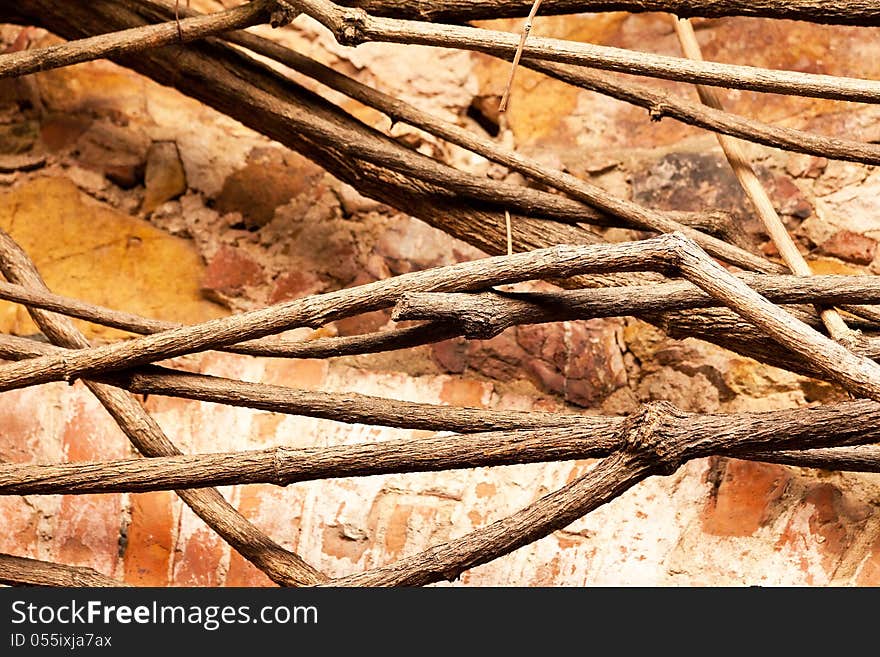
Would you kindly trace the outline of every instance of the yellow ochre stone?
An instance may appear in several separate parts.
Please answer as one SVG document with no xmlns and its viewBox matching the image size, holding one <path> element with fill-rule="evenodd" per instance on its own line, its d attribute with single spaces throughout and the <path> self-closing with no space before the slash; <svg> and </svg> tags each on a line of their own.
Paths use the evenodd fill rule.
<svg viewBox="0 0 880 657">
<path fill-rule="evenodd" d="M 144 221 L 122 213 L 85 195 L 69 179 L 42 176 L 0 194 L 0 227 L 9 233 L 30 256 L 53 292 L 112 308 L 155 318 L 184 323 L 195 323 L 228 314 L 222 307 L 204 298 L 198 288 L 204 266 L 193 245 L 187 240 L 167 234 Z M 0 300 L 0 331 L 24 335 L 38 332 L 21 305 Z M 129 334 L 77 320 L 78 327 L 90 338 L 117 339 Z"/>
</svg>

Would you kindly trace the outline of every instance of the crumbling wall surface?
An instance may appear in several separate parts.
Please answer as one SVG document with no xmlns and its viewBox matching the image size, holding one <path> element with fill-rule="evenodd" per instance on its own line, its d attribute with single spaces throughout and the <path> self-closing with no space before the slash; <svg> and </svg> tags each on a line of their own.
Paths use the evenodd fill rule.
<svg viewBox="0 0 880 657">
<path fill-rule="evenodd" d="M 233 312 L 481 256 L 480 252 L 341 184 L 310 161 L 169 89 L 103 60 L 0 83 L 0 224 L 31 254 L 53 291 L 117 308 L 189 324 Z M 717 458 L 690 462 L 670 477 L 649 479 L 610 504 L 545 539 L 462 575 L 453 585 L 874 585 L 880 583 L 880 480 L 877 475 L 836 473 Z M 315 390 L 348 391 L 450 405 L 627 414 L 648 400 L 665 399 L 688 411 L 721 412 L 790 408 L 845 398 L 836 387 L 778 370 L 696 340 L 674 340 L 636 319 L 610 319 L 517 327 L 486 341 L 455 340 L 401 352 L 325 360 L 274 360 L 210 353 L 176 359 L 173 364 L 190 370 Z M 319 481 L 281 488 L 259 485 L 222 488 L 235 507 L 272 537 L 333 577 L 376 566 L 470 531 L 520 508 L 593 467 L 586 461 Z M 774 256 L 711 135 L 666 119 L 653 123 L 645 111 L 522 70 L 497 140 L 642 204 L 666 209 L 731 211 L 762 251 Z M 270 581 L 228 547 L 170 492 L 122 495 L 0 497 L 0 551 L 87 566 L 137 585 L 265 585 Z M 817 273 L 878 273 L 880 172 L 868 167 L 750 146 L 749 151 L 780 212 Z M 492 128 L 509 65 L 470 53 L 376 44 L 343 49 L 313 23 L 301 18 L 283 30 L 258 30 L 418 106 L 479 131 Z M 79 381 L 0 394 L 0 459 L 11 462 L 53 462 L 123 458 L 134 453 L 121 433 Z M 880 79 L 878 30 L 753 19 L 698 21 L 698 35 L 708 60 Z M 144 404 L 179 448 L 189 453 L 378 441 L 419 432 L 352 425 L 151 396 Z M 744 92 L 724 92 L 730 110 L 772 123 L 867 141 L 880 140 L 880 113 L 876 107 Z M 678 55 L 668 15 L 611 13 L 537 19 L 533 33 Z M 493 178 L 522 179 L 401 124 L 390 132 L 432 156 Z M 373 312 L 319 329 L 291 331 L 291 336 L 351 335 L 390 325 L 388 312 Z M 39 30 L 3 25 L 0 36 L 6 51 L 50 44 L 58 39 Z M 0 329 L 24 336 L 37 332 L 21 306 L 1 303 Z M 331 95 L 359 118 L 385 130 L 389 120 L 352 102 Z M 81 323 L 93 341 L 120 340 L 120 333 Z M 656 87 L 695 99 L 687 85 L 652 81 Z M 515 31 L 520 21 L 496 21 L 494 26 Z M 609 240 L 628 239 L 626 231 L 607 230 Z M 207 0 L 193 5 L 204 10 L 220 6 Z"/>
</svg>

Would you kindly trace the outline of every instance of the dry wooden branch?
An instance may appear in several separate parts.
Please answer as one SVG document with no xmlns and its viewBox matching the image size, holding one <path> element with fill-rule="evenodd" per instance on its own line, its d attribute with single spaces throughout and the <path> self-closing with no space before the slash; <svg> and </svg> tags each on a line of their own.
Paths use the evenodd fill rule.
<svg viewBox="0 0 880 657">
<path fill-rule="evenodd" d="M 544 14 L 550 15 L 613 11 L 644 12 L 665 12 L 687 17 L 707 17 L 745 16 L 808 21 L 817 23 L 868 26 L 880 25 L 880 8 L 871 0 L 602 0 L 544 0 Z M 464 22 L 474 20 L 502 18 L 519 18 L 527 15 L 532 0 L 435 0 L 431 2 L 412 2 L 408 0 L 341 0 L 339 4 L 360 8 L 380 16 L 437 22 Z"/>
<path fill-rule="evenodd" d="M 306 104 L 279 103 L 279 98 L 288 99 L 296 88 L 289 81 L 267 68 L 252 62 L 247 63 L 255 70 L 236 76 L 230 76 L 228 67 L 217 66 L 216 60 L 196 56 L 187 62 L 194 52 L 186 50 L 174 62 L 168 81 L 177 84 L 194 76 L 199 82 L 194 88 L 203 88 L 204 79 L 214 73 L 236 90 L 232 92 L 240 107 L 242 97 L 258 102 L 263 112 L 282 124 L 278 127 L 287 135 L 295 134 L 301 149 L 304 138 L 310 145 L 304 152 L 314 151 L 314 142 L 342 147 L 349 165 L 358 164 L 357 179 L 364 178 L 363 163 L 370 162 L 382 168 L 386 177 L 389 169 L 421 181 L 434 184 L 447 195 L 452 194 L 487 203 L 494 203 L 517 212 L 536 214 L 571 223 L 579 223 L 589 219 L 591 211 L 583 205 L 559 196 L 517 185 L 497 183 L 489 187 L 482 178 L 464 173 L 405 147 L 396 141 L 356 122 L 336 108 L 307 106 L 317 100 L 301 89 Z M 153 17 L 163 18 L 170 9 L 164 4 L 146 0 L 137 9 Z M 149 51 L 135 61 L 135 67 L 148 63 L 154 56 L 154 51 Z M 276 95 L 267 96 L 253 85 L 261 81 L 264 89 L 268 86 Z M 119 2 L 119 13 L 130 19 L 129 8 Z M 122 17 L 108 11 L 99 17 L 105 20 Z M 260 117 L 249 111 L 247 123 L 259 122 Z M 187 75 L 181 72 L 188 62 L 194 70 Z M 339 169 L 326 162 L 327 152 L 318 161 L 324 161 L 331 170 Z M 739 250 L 741 256 L 754 260 L 754 256 Z M 69 29 L 80 29 L 76 23 L 70 23 Z M 66 25 L 53 25 L 54 29 L 64 29 Z M 732 253 L 731 246 L 718 246 Z M 231 52 L 221 48 L 220 52 L 229 56 Z M 241 62 L 248 61 L 240 55 L 236 58 Z M 163 61 L 164 66 L 171 66 L 171 61 Z"/>
<path fill-rule="evenodd" d="M 780 309 L 711 260 L 698 246 L 679 233 L 668 236 L 669 256 L 684 277 L 752 323 L 778 342 L 792 351 L 801 355 L 802 359 L 824 373 L 829 379 L 841 384 L 853 393 L 880 400 L 880 365 L 865 357 L 857 355 L 820 334 L 806 324 Z"/>
<path fill-rule="evenodd" d="M 576 520 L 617 497 L 654 473 L 658 463 L 653 459 L 638 456 L 628 451 L 619 451 L 599 462 L 589 473 L 562 488 L 541 498 L 531 505 L 509 516 L 456 539 L 432 547 L 422 552 L 365 572 L 333 580 L 332 586 L 422 586 L 442 581 L 454 581 L 464 571 L 498 558 L 567 526 Z"/>
<path fill-rule="evenodd" d="M 359 161 L 336 157 L 328 144 L 328 150 L 316 150 L 312 141 L 302 141 L 302 133 L 288 130 L 288 125 L 265 108 L 277 106 L 278 100 L 259 105 L 245 92 L 239 92 L 231 83 L 228 72 L 245 63 L 237 57 L 207 44 L 201 49 L 211 50 L 211 58 L 190 52 L 176 53 L 173 62 L 149 51 L 129 64 L 169 83 L 198 78 L 201 85 L 186 86 L 191 93 L 281 140 L 313 157 L 343 178 L 358 186 L 366 193 L 392 202 L 458 237 L 493 253 L 503 236 L 494 226 L 498 216 L 472 209 L 466 209 L 457 201 L 448 201 L 414 186 L 399 187 L 399 179 L 391 183 L 377 176 L 375 170 Z M 514 238 L 517 248 L 526 249 L 550 243 L 595 241 L 591 234 L 582 230 L 571 230 L 523 217 L 517 217 Z M 107 11 L 99 16 L 78 17 L 69 13 L 64 15 L 48 14 L 53 21 L 52 29 L 64 34 L 75 33 L 80 25 L 92 22 L 97 18 L 117 21 L 106 25 L 106 29 L 116 29 L 120 22 L 137 20 L 120 9 L 116 14 Z M 240 70 L 234 81 L 248 80 L 253 83 L 258 82 L 291 100 L 289 93 L 282 93 L 266 79 L 267 72 L 248 64 L 250 70 Z M 313 99 L 307 99 L 309 116 L 330 116 L 330 106 L 314 104 Z M 225 62 L 222 71 L 212 67 L 215 60 Z M 772 351 L 765 351 L 767 358 L 772 361 L 775 357 Z M 211 91 L 205 95 L 205 84 Z M 656 320 L 668 323 L 669 318 Z M 181 75 L 183 70 L 191 71 L 186 75 Z M 59 19 L 70 18 L 70 23 Z M 580 285 L 591 283 L 583 280 Z"/>
<path fill-rule="evenodd" d="M 255 0 L 248 4 L 218 13 L 155 25 L 133 28 L 33 50 L 27 50 L 0 55 L 0 78 L 19 76 L 98 59 L 162 46 L 183 41 L 189 41 L 224 32 L 243 28 L 266 22 L 275 0 Z"/>
<path fill-rule="evenodd" d="M 766 231 L 786 264 L 792 272 L 800 276 L 809 276 L 813 273 L 792 239 L 775 209 L 769 195 L 757 176 L 741 144 L 736 140 L 726 135 L 716 134 L 717 139 L 742 188 L 751 202 Z M 692 26 L 687 18 L 679 20 L 675 15 L 671 16 L 684 55 L 693 61 L 702 61 L 702 53 Z M 848 344 L 853 341 L 849 330 L 839 313 L 832 309 L 818 309 L 821 314 L 822 320 L 831 336 L 837 341 Z M 704 104 L 718 110 L 723 110 L 723 104 L 719 95 L 714 88 L 697 85 L 698 94 Z"/>
<path fill-rule="evenodd" d="M 125 583 L 110 578 L 90 568 L 72 566 L 6 554 L 0 554 L 0 584 L 15 586 L 25 585 L 32 586 L 71 587 L 126 587 Z"/>
<path fill-rule="evenodd" d="M 784 346 L 801 355 L 803 359 L 824 372 L 829 379 L 841 384 L 850 392 L 877 400 L 880 399 L 880 365 L 869 359 L 855 354 L 774 305 L 721 267 L 684 236 L 673 234 L 678 243 L 676 250 L 677 263 L 683 276 L 712 296 L 721 300 L 730 308 Z"/>
<path fill-rule="evenodd" d="M 880 163 L 880 145 L 853 140 L 830 137 L 768 124 L 688 101 L 656 90 L 648 86 L 629 80 L 623 81 L 597 71 L 536 60 L 525 59 L 522 65 L 575 86 L 597 92 L 646 109 L 653 120 L 658 121 L 665 116 L 687 124 L 739 138 L 744 140 L 790 151 L 834 159 L 874 164 Z"/>
<path fill-rule="evenodd" d="M 309 117 L 322 117 L 376 139 L 377 135 L 340 114 L 337 109 L 316 99 L 289 82 L 279 87 L 274 74 L 235 54 L 212 45 L 205 44 L 170 56 L 149 51 L 135 59 L 123 62 L 163 82 L 182 85 L 186 91 L 313 158 L 339 177 L 352 183 L 364 193 L 388 201 L 442 229 L 491 253 L 500 240 L 493 225 L 497 216 L 472 207 L 464 207 L 460 200 L 445 200 L 439 191 L 433 192 L 399 178 L 389 179 L 361 160 L 337 157 L 333 149 L 334 140 L 324 132 L 312 130 L 308 122 L 298 130 L 290 130 L 289 123 L 272 111 L 280 102 L 301 104 Z M 75 6 L 80 15 L 41 12 L 35 0 L 30 0 L 17 6 L 17 11 L 29 10 L 29 19 L 36 21 L 50 20 L 49 29 L 66 36 L 78 36 L 82 25 L 100 24 L 106 30 L 128 27 L 143 19 L 116 2 L 110 2 L 98 16 L 86 6 Z M 555 243 L 582 243 L 596 240 L 584 230 L 572 231 L 518 215 L 514 237 L 517 249 L 529 249 Z M 138 7 L 161 19 L 170 11 L 166 6 L 147 1 Z M 264 102 L 257 100 L 257 90 L 266 90 L 273 96 Z M 347 140 L 350 134 L 340 129 L 337 133 L 341 141 Z M 242 80 L 248 80 L 251 86 L 241 89 Z M 235 77 L 230 77 L 229 70 L 238 72 Z M 224 62 L 221 68 L 215 62 Z"/>
<path fill-rule="evenodd" d="M 609 245 L 563 246 L 505 257 L 489 258 L 405 275 L 357 287 L 295 301 L 127 341 L 63 354 L 46 356 L 0 367 L 0 391 L 58 380 L 69 380 L 132 367 L 194 351 L 209 349 L 303 325 L 317 326 L 338 318 L 394 305 L 404 293 L 423 291 L 469 291 L 536 278 L 562 278 L 593 272 L 678 269 L 686 278 L 748 320 L 830 377 L 858 394 L 880 399 L 880 366 L 837 345 L 791 315 L 785 313 L 715 263 L 696 244 L 681 234 L 675 233 L 644 241 Z"/>
<path fill-rule="evenodd" d="M 499 106 L 499 112 L 506 112 L 517 69 L 521 59 L 525 43 L 530 33 L 533 22 L 541 6 L 542 0 L 534 0 L 532 6 L 522 30 L 519 44 L 515 53 L 510 72 Z"/>
<path fill-rule="evenodd" d="M 624 417 L 567 416 L 565 425 L 461 435 L 442 434 L 421 438 L 324 447 L 298 448 L 279 447 L 255 451 L 172 456 L 156 458 L 58 464 L 0 464 L 0 495 L 87 494 L 165 490 L 238 484 L 268 483 L 280 486 L 316 479 L 367 476 L 392 473 L 408 473 L 604 457 L 627 447 L 620 432 Z M 880 403 L 860 401 L 796 410 L 722 415 L 675 414 L 682 419 L 676 431 L 704 455 L 734 456 L 818 467 L 846 462 L 860 470 L 879 467 L 878 448 L 858 451 L 852 447 L 880 440 Z M 783 450 L 754 452 L 756 447 Z"/>
<path fill-rule="evenodd" d="M 436 187 L 406 176 L 395 175 L 358 157 L 340 154 L 335 147 L 341 140 L 369 141 L 392 149 L 399 156 L 414 156 L 425 166 L 438 167 L 437 161 L 415 154 L 397 142 L 365 126 L 334 106 L 237 51 L 214 42 L 200 41 L 183 48 L 175 46 L 143 52 L 136 57 L 122 57 L 120 62 L 162 83 L 175 86 L 192 96 L 302 153 L 369 196 L 394 205 L 453 235 L 491 252 L 500 243 L 493 228 L 494 222 L 502 220 L 501 209 L 475 204 L 455 194 L 445 185 Z M 53 11 L 36 0 L 23 0 L 11 11 L 10 7 L 0 6 L 0 16 L 16 17 L 44 27 L 66 38 L 73 38 L 140 25 L 149 20 L 166 20 L 172 15 L 170 6 L 148 0 L 134 5 L 124 0 L 103 0 L 99 11 L 94 3 L 70 5 L 65 12 Z M 514 238 L 519 249 L 529 249 L 541 244 L 596 242 L 599 238 L 580 227 L 568 227 L 530 217 L 531 212 L 518 216 Z M 280 114 L 279 109 L 294 109 L 301 114 L 301 121 L 292 124 L 289 116 Z M 469 183 L 475 190 L 486 189 L 484 178 L 469 176 Z M 577 206 L 585 217 L 583 205 Z"/>
<path fill-rule="evenodd" d="M 482 180 L 403 148 L 398 143 L 388 140 L 367 139 L 356 131 L 346 130 L 337 122 L 333 125 L 323 124 L 315 114 L 288 113 L 284 115 L 291 126 L 299 126 L 304 133 L 317 131 L 326 140 L 329 135 L 335 135 L 337 148 L 341 147 L 350 158 L 358 158 L 438 186 L 451 192 L 479 201 L 499 204 L 506 209 L 536 214 L 573 223 L 590 222 L 595 213 L 582 205 L 564 198 L 521 186 L 496 182 L 489 186 Z M 597 187 L 569 176 L 565 179 L 566 189 L 577 189 L 577 198 L 593 206 L 622 218 L 631 224 L 662 232 L 683 231 L 714 255 L 745 268 L 767 271 L 775 270 L 766 261 L 727 243 L 684 226 L 667 215 L 647 210 L 634 204 L 616 199 Z M 503 153 L 489 140 L 482 140 L 447 122 L 433 120 L 434 132 L 441 131 L 482 154 L 495 153 L 493 159 L 505 163 L 512 161 L 519 163 L 517 169 L 527 166 L 532 170 L 542 170 L 543 177 L 556 178 L 551 170 L 508 153 Z M 283 63 L 296 58 L 264 44 L 263 51 L 273 51 Z M 391 115 L 395 119 L 406 110 L 399 101 L 393 101 Z M 234 40 L 241 44 L 255 43 L 255 37 L 240 35 Z M 481 149 L 472 148 L 479 140 Z M 349 82 L 348 87 L 356 87 L 357 83 Z M 604 223 L 599 216 L 595 223 Z"/>
<path fill-rule="evenodd" d="M 594 435 L 585 427 L 556 427 L 536 430 L 458 435 L 440 434 L 426 438 L 298 449 L 279 447 L 259 451 L 167 457 L 160 460 L 133 459 L 107 462 L 83 462 L 54 465 L 20 465 L 0 464 L 0 494 L 73 494 L 147 491 L 238 484 L 267 483 L 284 486 L 292 483 L 316 479 L 396 473 L 433 471 L 602 456 L 615 448 L 614 431 L 603 431 L 601 435 Z"/>
<path fill-rule="evenodd" d="M 571 426 L 579 422 L 579 416 L 553 413 L 502 411 L 441 406 L 375 397 L 355 393 L 308 391 L 174 370 L 153 366 L 102 377 L 102 381 L 138 394 L 173 396 L 276 412 L 328 419 L 340 422 L 368 424 L 402 428 L 457 432 L 461 433 Z M 17 360 L 57 353 L 62 349 L 39 341 L 7 335 L 0 335 L 0 357 Z"/>
<path fill-rule="evenodd" d="M 473 290 L 535 278 L 566 277 L 581 273 L 676 268 L 689 280 L 719 300 L 829 377 L 857 394 L 880 399 L 880 366 L 866 358 L 853 354 L 780 309 L 712 261 L 696 244 L 677 233 L 639 242 L 579 247 L 563 246 L 525 254 L 485 259 L 411 274 L 233 316 L 118 343 L 57 355 L 44 356 L 0 368 L 0 391 L 56 380 L 65 380 L 133 367 L 154 361 L 264 335 L 303 324 L 315 326 L 340 317 L 394 305 L 404 293 L 423 291 Z"/>
<path fill-rule="evenodd" d="M 826 448 L 798 451 L 759 452 L 745 456 L 746 458 L 801 467 L 810 467 L 836 471 L 870 472 L 875 473 L 880 472 L 880 448 L 876 445 L 863 445 L 847 448 Z"/>
<path fill-rule="evenodd" d="M 479 294 L 449 293 L 409 293 L 404 295 L 395 307 L 392 318 L 397 321 L 420 320 L 459 324 L 465 337 L 487 339 L 514 325 L 619 316 L 640 316 L 645 314 L 719 306 L 723 303 L 688 282 L 671 282 L 657 285 L 612 287 L 554 292 L 507 292 L 495 290 Z M 823 276 L 811 277 L 758 275 L 741 273 L 738 278 L 761 295 L 778 304 L 824 303 L 878 303 L 880 298 L 880 282 L 875 277 Z"/>
<path fill-rule="evenodd" d="M 670 248 L 679 242 L 667 235 L 650 240 L 612 245 L 570 246 L 563 245 L 543 250 L 503 257 L 489 258 L 408 274 L 330 293 L 296 300 L 261 309 L 147 336 L 58 355 L 45 356 L 0 367 L 0 391 L 53 381 L 73 379 L 132 367 L 192 352 L 215 348 L 301 326 L 317 327 L 338 318 L 393 306 L 404 292 L 431 291 L 465 291 L 541 278 L 564 278 L 584 273 L 668 268 L 674 255 Z"/>
<path fill-rule="evenodd" d="M 532 412 L 525 413 L 416 404 L 347 393 L 326 394 L 171 371 L 162 368 L 148 367 L 138 371 L 121 373 L 107 380 L 139 394 L 173 395 L 192 399 L 250 407 L 275 412 L 286 412 L 347 422 L 367 423 L 407 428 L 458 431 L 508 431 L 546 427 L 588 427 L 594 437 L 615 429 L 620 419 Z M 790 433 L 799 423 L 816 431 L 841 436 L 849 428 L 858 433 L 873 425 L 870 420 L 876 409 L 872 402 L 857 402 L 852 404 L 827 406 L 810 410 L 808 415 L 780 423 L 784 412 L 762 416 L 758 422 L 743 422 L 744 414 L 723 425 L 742 426 L 742 434 L 754 433 L 759 426 L 765 431 Z M 766 452 L 737 454 L 741 458 L 784 463 L 799 466 L 842 470 L 875 471 L 880 455 L 860 447 L 856 453 L 842 447 L 828 451 Z M 16 358 L 28 358 L 53 352 L 61 348 L 37 341 L 0 335 L 0 356 Z M 443 294 L 428 294 L 436 304 L 428 304 L 425 309 L 436 307 L 445 315 Z M 469 302 L 460 299 L 461 317 L 464 321 L 472 314 Z M 880 346 L 875 339 L 872 357 L 880 357 Z M 482 445 L 488 448 L 487 433 L 481 433 Z M 502 303 L 498 321 L 506 321 Z M 792 440 L 803 441 L 806 437 L 798 433 Z M 853 424 L 848 417 L 860 417 L 861 421 Z M 846 438 L 845 443 L 852 444 L 853 440 Z M 839 421 L 832 416 L 839 412 Z M 565 298 L 556 300 L 565 304 Z"/>
<path fill-rule="evenodd" d="M 638 52 L 617 48 L 548 38 L 536 37 L 524 45 L 523 54 L 525 58 L 552 61 L 678 81 L 754 91 L 870 103 L 880 102 L 880 81 L 802 73 L 712 62 L 695 62 L 685 59 Z M 331 30 L 340 44 L 354 46 L 368 41 L 427 45 L 478 51 L 508 59 L 513 57 L 518 46 L 518 38 L 510 33 L 456 25 L 437 25 L 371 16 L 362 10 L 341 8 L 326 0 L 296 0 L 295 5 Z"/>
<path fill-rule="evenodd" d="M 215 489 L 177 490 L 182 500 L 229 544 L 277 583 L 294 586 L 318 583 L 326 577 L 295 554 L 283 549 L 249 522 Z M 166 436 L 158 424 L 133 397 L 118 388 L 93 381 L 85 381 L 86 385 L 113 418 L 134 446 L 145 456 L 169 456 L 181 453 Z M 0 230 L 0 269 L 8 280 L 46 291 L 47 287 L 29 257 L 4 231 Z M 68 318 L 36 309 L 28 309 L 32 318 L 53 343 L 73 349 L 87 349 L 90 345 Z"/>
<path fill-rule="evenodd" d="M 591 423 L 577 415 L 555 413 L 504 411 L 442 406 L 342 392 L 334 393 L 298 390 L 282 386 L 253 383 L 212 376 L 182 372 L 151 366 L 138 371 L 126 372 L 106 379 L 111 383 L 136 393 L 180 397 L 276 412 L 322 418 L 342 422 L 405 428 L 466 433 L 585 426 Z"/>
<path fill-rule="evenodd" d="M 17 302 L 31 307 L 43 309 L 110 327 L 141 334 L 155 333 L 183 326 L 179 323 L 155 319 L 99 306 L 68 297 L 0 281 L 0 299 Z M 254 356 L 295 358 L 326 357 L 330 355 L 341 355 L 358 343 L 357 336 L 338 338 L 322 338 L 315 340 L 295 340 L 276 338 L 248 341 L 222 348 L 223 351 Z"/>
<path fill-rule="evenodd" d="M 711 309 L 667 312 L 653 315 L 645 314 L 641 318 L 655 325 L 671 337 L 677 339 L 693 338 L 707 341 L 752 359 L 800 374 L 821 379 L 826 377 L 818 368 L 807 362 L 797 353 L 781 346 L 776 341 L 766 337 L 750 323 L 728 309 Z M 786 309 L 798 319 L 821 331 L 825 330 L 812 308 L 790 306 Z M 880 358 L 880 343 L 876 338 L 860 339 L 852 349 L 863 356 L 875 359 Z"/>
<path fill-rule="evenodd" d="M 718 433 L 706 432 L 692 416 L 682 413 L 666 402 L 653 402 L 622 424 L 618 435 L 623 447 L 598 463 L 595 467 L 571 483 L 513 514 L 463 536 L 384 566 L 332 581 L 334 586 L 384 586 L 423 585 L 456 578 L 465 570 L 490 561 L 550 534 L 617 497 L 649 476 L 673 474 L 686 460 L 721 452 L 736 442 L 736 449 L 784 448 L 785 440 L 779 441 L 779 433 L 766 434 L 760 425 L 755 425 L 742 441 L 731 441 L 725 426 L 717 426 Z M 828 441 L 828 434 L 817 435 L 818 441 Z"/>
<path fill-rule="evenodd" d="M 673 309 L 700 309 L 717 302 L 688 282 L 643 286 L 629 286 L 558 293 L 509 293 L 502 297 L 471 295 L 457 295 L 453 309 L 444 303 L 445 294 L 407 295 L 397 307 L 401 316 L 414 317 L 436 315 L 443 320 L 410 327 L 393 329 L 361 335 L 289 343 L 284 352 L 265 354 L 294 358 L 326 358 L 403 349 L 439 341 L 462 335 L 488 336 L 509 326 L 534 321 L 556 321 L 631 314 L 657 325 L 674 337 L 696 337 L 772 365 L 810 376 L 821 376 L 820 372 L 792 352 L 779 346 L 728 310 L 719 309 L 682 313 Z M 822 276 L 809 280 L 799 277 L 752 276 L 741 274 L 742 279 L 762 294 L 779 303 L 841 303 L 847 299 L 868 304 L 877 292 L 872 277 Z M 52 353 L 53 347 L 42 342 L 0 334 L 0 358 L 18 360 Z M 880 338 L 862 335 L 853 350 L 872 359 L 880 358 Z M 822 328 L 817 316 L 808 312 L 806 307 L 790 307 L 788 311 L 815 328 Z M 491 314 L 489 324 L 484 320 Z"/>
</svg>

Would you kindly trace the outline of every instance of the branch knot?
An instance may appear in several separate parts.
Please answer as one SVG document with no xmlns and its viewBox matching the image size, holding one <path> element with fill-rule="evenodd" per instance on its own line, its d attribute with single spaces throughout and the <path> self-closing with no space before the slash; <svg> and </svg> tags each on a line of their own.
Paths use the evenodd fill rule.
<svg viewBox="0 0 880 657">
<path fill-rule="evenodd" d="M 292 22 L 300 12 L 285 0 L 275 0 L 271 9 L 270 16 L 270 24 L 273 28 L 277 28 L 285 26 Z"/>
<path fill-rule="evenodd" d="M 272 457 L 272 483 L 278 486 L 286 486 L 286 482 L 282 479 L 282 466 L 285 454 L 288 450 L 288 448 L 281 446 L 271 449 Z"/>
<path fill-rule="evenodd" d="M 366 11 L 360 8 L 353 8 L 343 12 L 341 29 L 338 31 L 337 40 L 341 46 L 356 46 L 366 41 L 365 30 L 368 18 Z"/>
<path fill-rule="evenodd" d="M 619 430 L 619 436 L 624 444 L 623 450 L 648 460 L 656 467 L 658 474 L 671 475 L 683 464 L 685 452 L 684 445 L 669 428 L 680 420 L 685 419 L 688 415 L 667 401 L 654 401 L 646 404 L 636 413 L 628 417 Z"/>
</svg>

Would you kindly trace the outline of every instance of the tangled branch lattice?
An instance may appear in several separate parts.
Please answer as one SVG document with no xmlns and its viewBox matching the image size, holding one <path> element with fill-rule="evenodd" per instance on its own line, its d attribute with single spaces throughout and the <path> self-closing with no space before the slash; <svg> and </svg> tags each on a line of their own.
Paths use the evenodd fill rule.
<svg viewBox="0 0 880 657">
<path fill-rule="evenodd" d="M 46 0 L 25 0 L 0 9 L 0 20 L 41 26 L 69 40 L 60 46 L 0 55 L 0 77 L 11 77 L 106 57 L 205 103 L 309 158 L 358 190 L 496 256 L 407 274 L 185 327 L 103 308 L 51 293 L 28 255 L 5 233 L 0 236 L 0 297 L 24 304 L 49 342 L 0 335 L 0 356 L 13 362 L 0 366 L 0 392 L 56 381 L 83 380 L 145 459 L 47 464 L 0 464 L 0 495 L 50 495 L 172 490 L 227 543 L 279 585 L 424 585 L 450 579 L 561 529 L 653 475 L 670 475 L 690 459 L 719 456 L 849 471 L 880 472 L 880 375 L 877 312 L 868 306 L 880 302 L 880 283 L 875 277 L 812 276 L 772 208 L 761 207 L 762 189 L 733 137 L 798 153 L 872 165 L 880 163 L 878 144 L 823 136 L 736 116 L 724 110 L 712 89 L 700 87 L 703 106 L 595 69 L 729 88 L 867 103 L 880 103 L 880 82 L 703 61 L 692 47 L 685 59 L 489 30 L 466 23 L 475 19 L 528 16 L 535 3 L 518 0 L 419 3 L 373 0 L 336 5 L 324 0 L 259 0 L 206 17 L 158 0 L 98 0 L 59 8 Z M 718 415 L 685 413 L 666 402 L 649 403 L 628 417 L 457 408 L 360 395 L 317 392 L 202 375 L 158 366 L 157 361 L 206 350 L 224 350 L 256 357 L 321 358 L 403 349 L 460 336 L 485 339 L 516 325 L 623 316 L 639 317 L 676 337 L 698 337 L 763 362 L 835 383 L 860 400 L 785 411 Z M 666 212 L 647 208 L 407 104 L 244 28 L 262 23 L 283 24 L 303 12 L 330 29 L 342 46 L 374 41 L 474 50 L 510 60 L 521 47 L 521 66 L 649 110 L 646 120 L 668 117 L 717 133 L 785 262 L 775 262 L 743 246 L 738 227 L 725 212 Z M 333 580 L 264 534 L 230 505 L 215 487 L 231 484 L 288 484 L 316 479 L 457 469 L 590 458 L 602 459 L 583 475 L 504 519 L 391 563 Z M 352 423 L 429 430 L 430 437 L 329 447 L 183 455 L 133 395 L 164 395 Z M 879 13 L 861 2 L 585 2 L 546 0 L 541 13 L 626 10 L 674 11 L 686 16 L 759 16 L 837 24 L 876 25 Z M 429 157 L 356 119 L 339 106 L 304 88 L 281 67 L 525 176 L 543 188 L 487 180 Z M 0 581 L 10 584 L 116 586 L 122 583 L 89 569 L 0 554 Z M 416 323 L 370 334 L 300 342 L 272 337 L 293 327 L 309 327 L 392 307 L 395 320 Z M 123 341 L 92 346 L 68 318 L 75 317 L 141 334 Z M 612 244 L 590 227 L 623 227 L 649 234 L 642 240 Z M 555 282 L 562 290 L 544 293 L 502 291 L 498 286 L 539 279 Z M 509 225 L 515 254 L 506 256 Z M 687 23 L 679 31 L 688 53 Z M 263 65 L 254 55 L 273 60 L 279 67 Z"/>
</svg>

